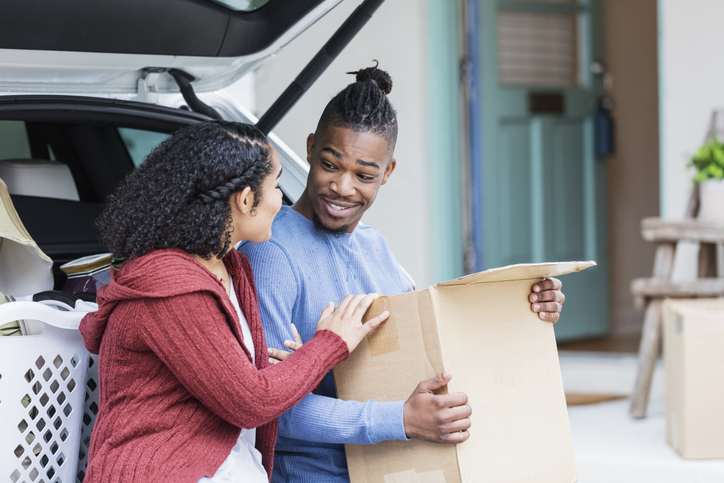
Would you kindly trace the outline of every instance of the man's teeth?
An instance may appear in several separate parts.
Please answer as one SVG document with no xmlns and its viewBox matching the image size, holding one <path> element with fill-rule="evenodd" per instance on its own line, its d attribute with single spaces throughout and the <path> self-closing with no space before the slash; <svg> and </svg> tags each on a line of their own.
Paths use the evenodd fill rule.
<svg viewBox="0 0 724 483">
<path fill-rule="evenodd" d="M 333 204 L 334 203 L 329 203 L 332 208 L 336 210 L 343 210 L 351 208 L 349 207 L 345 207 Z"/>
</svg>

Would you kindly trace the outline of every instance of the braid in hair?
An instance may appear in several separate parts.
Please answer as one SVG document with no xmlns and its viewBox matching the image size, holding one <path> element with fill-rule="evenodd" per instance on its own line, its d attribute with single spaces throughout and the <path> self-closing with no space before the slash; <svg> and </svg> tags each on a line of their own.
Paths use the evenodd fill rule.
<svg viewBox="0 0 724 483">
<path fill-rule="evenodd" d="M 201 200 L 207 203 L 211 203 L 219 200 L 223 200 L 230 196 L 233 192 L 238 191 L 239 186 L 244 185 L 245 178 L 237 177 L 212 190 L 209 190 L 204 193 L 199 193 L 198 196 Z"/>
<path fill-rule="evenodd" d="M 271 154 L 268 143 L 255 140 L 243 139 L 234 133 L 224 129 L 220 130 L 225 134 L 241 143 L 246 143 L 256 151 L 256 158 L 244 172 L 241 176 L 236 176 L 226 181 L 223 181 L 215 187 L 198 193 L 197 197 L 202 201 L 206 203 L 220 202 L 227 203 L 232 194 L 242 190 L 247 186 L 251 187 L 255 195 L 253 208 L 256 207 L 261 199 L 261 192 L 260 188 L 261 184 L 258 180 L 263 179 L 270 169 L 269 161 Z"/>
<path fill-rule="evenodd" d="M 392 79 L 388 73 L 378 68 L 379 64 L 376 60 L 374 66 L 348 73 L 356 76 L 356 81 L 337 94 L 327 105 L 324 110 L 317 127 L 318 132 L 330 125 L 352 129 L 357 132 L 370 132 L 384 137 L 393 149 L 397 136 L 397 122 L 396 113 L 387 96 L 392 91 Z"/>
</svg>

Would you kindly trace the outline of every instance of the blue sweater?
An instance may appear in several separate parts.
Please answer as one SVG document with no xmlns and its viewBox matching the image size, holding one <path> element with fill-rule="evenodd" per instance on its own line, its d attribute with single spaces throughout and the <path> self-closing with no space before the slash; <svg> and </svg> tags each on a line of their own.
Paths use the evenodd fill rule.
<svg viewBox="0 0 724 483">
<path fill-rule="evenodd" d="M 348 294 L 375 293 L 391 295 L 412 290 L 412 284 L 391 253 L 385 240 L 374 228 L 360 225 L 350 234 L 335 235 L 316 229 L 312 221 L 288 207 L 283 207 L 274 222 L 272 239 L 264 243 L 246 243 L 239 248 L 250 260 L 256 284 L 262 321 L 268 346 L 284 350 L 284 340 L 293 340 L 290 323 L 294 323 L 305 342 L 311 339 L 323 308 L 331 301 L 336 305 Z M 362 402 L 337 400 L 331 371 L 323 380 L 316 394 L 310 394 L 280 418 L 272 482 L 349 482 L 343 444 L 372 444 L 389 439 L 405 439 L 403 416 L 404 401 L 390 402 Z"/>
</svg>

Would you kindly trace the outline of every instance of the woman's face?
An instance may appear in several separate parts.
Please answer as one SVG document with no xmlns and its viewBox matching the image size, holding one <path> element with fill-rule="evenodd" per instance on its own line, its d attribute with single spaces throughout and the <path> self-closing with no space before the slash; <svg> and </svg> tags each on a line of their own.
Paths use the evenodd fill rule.
<svg viewBox="0 0 724 483">
<path fill-rule="evenodd" d="M 271 228 L 274 218 L 282 206 L 282 192 L 278 185 L 282 170 L 280 159 L 276 150 L 271 146 L 271 152 L 272 170 L 263 181 L 261 188 L 261 198 L 256 207 L 246 213 L 242 213 L 238 220 L 234 220 L 235 231 L 235 242 L 246 240 L 257 243 L 266 241 L 271 238 Z"/>
</svg>

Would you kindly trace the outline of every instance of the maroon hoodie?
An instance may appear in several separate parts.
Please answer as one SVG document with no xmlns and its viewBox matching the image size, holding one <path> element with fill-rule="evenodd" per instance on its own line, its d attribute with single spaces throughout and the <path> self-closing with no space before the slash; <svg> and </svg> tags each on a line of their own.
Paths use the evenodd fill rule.
<svg viewBox="0 0 724 483">
<path fill-rule="evenodd" d="M 84 317 L 80 327 L 87 349 L 99 355 L 99 409 L 92 437 L 85 483 L 106 482 L 197 482 L 202 476 L 212 476 L 229 454 L 240 434 L 240 428 L 258 428 L 256 446 L 262 455 L 264 466 L 271 477 L 278 416 L 289 409 L 314 388 L 331 368 L 349 355 L 345 341 L 330 331 L 320 331 L 298 351 L 281 364 L 269 366 L 251 268 L 245 256 L 232 249 L 224 259 L 241 307 L 249 325 L 257 358 L 255 367 L 245 346 L 237 314 L 222 284 L 212 273 L 182 250 L 159 250 L 127 261 L 120 270 L 112 270 L 111 283 L 98 292 L 99 310 Z"/>
</svg>

